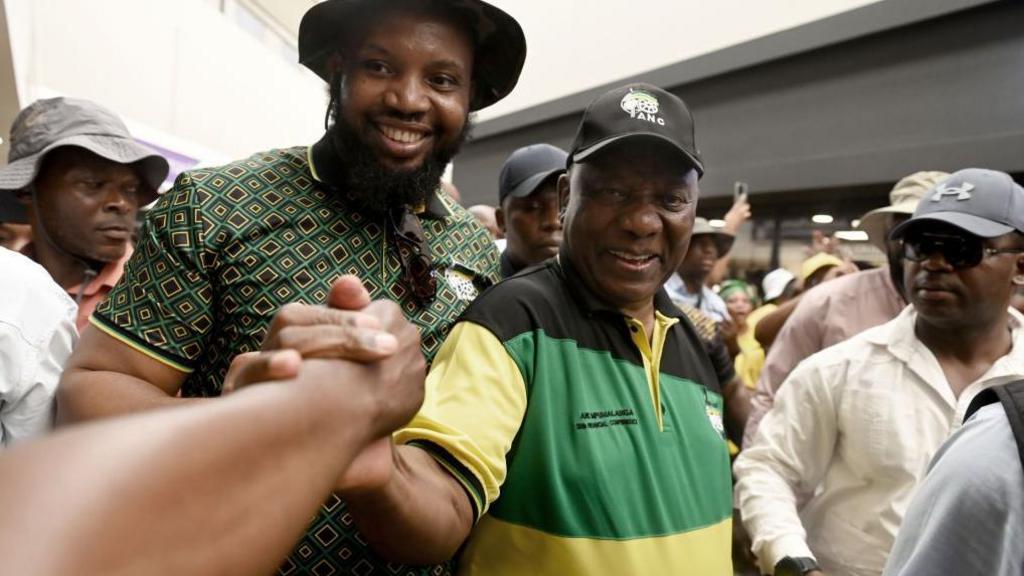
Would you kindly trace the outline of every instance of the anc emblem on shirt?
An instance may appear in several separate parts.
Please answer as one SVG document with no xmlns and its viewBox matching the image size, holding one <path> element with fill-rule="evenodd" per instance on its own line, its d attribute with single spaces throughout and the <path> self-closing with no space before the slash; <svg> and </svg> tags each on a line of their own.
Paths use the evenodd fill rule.
<svg viewBox="0 0 1024 576">
<path fill-rule="evenodd" d="M 642 90 L 635 90 L 631 89 L 623 98 L 620 102 L 620 107 L 633 118 L 647 121 L 660 125 L 664 125 L 666 120 L 658 115 L 660 110 L 660 104 L 658 100 L 654 95 Z"/>
<path fill-rule="evenodd" d="M 479 290 L 474 283 L 474 275 L 462 270 L 457 265 L 452 267 L 447 268 L 444 273 L 444 279 L 455 294 L 458 299 L 464 301 L 474 301 L 479 294 Z"/>
<path fill-rule="evenodd" d="M 720 409 L 710 404 L 706 404 L 706 414 L 713 428 L 720 434 L 723 439 L 726 438 L 726 433 L 722 413 Z"/>
</svg>

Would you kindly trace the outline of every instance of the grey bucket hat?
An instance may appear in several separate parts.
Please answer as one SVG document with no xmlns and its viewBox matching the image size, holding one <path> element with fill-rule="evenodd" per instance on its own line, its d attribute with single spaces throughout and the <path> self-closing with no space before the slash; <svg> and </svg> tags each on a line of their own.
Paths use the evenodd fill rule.
<svg viewBox="0 0 1024 576">
<path fill-rule="evenodd" d="M 27 219 L 24 209 L 15 194 L 33 182 L 38 174 L 41 161 L 48 152 L 63 146 L 75 146 L 83 148 L 108 160 L 123 164 L 139 163 L 139 171 L 148 186 L 139 199 L 140 205 L 149 203 L 157 198 L 157 190 L 169 173 L 169 163 L 160 155 L 138 143 L 133 139 L 122 121 L 111 111 L 90 101 L 71 98 L 60 97 L 39 100 L 19 112 L 11 127 L 8 164 L 0 170 L 0 221 L 25 223 Z"/>
<path fill-rule="evenodd" d="M 695 217 L 691 234 L 691 238 L 703 235 L 711 236 L 717 248 L 719 257 L 726 255 L 731 249 L 735 239 L 734 236 L 710 225 L 707 219 L 700 217 Z"/>
</svg>

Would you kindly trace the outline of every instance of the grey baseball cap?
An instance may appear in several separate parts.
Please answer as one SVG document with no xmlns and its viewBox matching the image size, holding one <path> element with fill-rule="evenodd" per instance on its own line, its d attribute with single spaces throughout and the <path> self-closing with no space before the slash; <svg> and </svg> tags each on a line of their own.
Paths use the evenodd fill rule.
<svg viewBox="0 0 1024 576">
<path fill-rule="evenodd" d="M 499 205 L 508 197 L 525 197 L 533 193 L 547 179 L 566 171 L 567 153 L 561 149 L 549 144 L 536 144 L 516 149 L 504 163 L 499 178 Z"/>
<path fill-rule="evenodd" d="M 18 201 L 14 193 L 31 184 L 37 176 L 42 159 L 49 152 L 61 146 L 77 146 L 111 161 L 123 164 L 138 164 L 140 174 L 148 185 L 139 199 L 140 206 L 156 200 L 157 190 L 169 173 L 169 163 L 161 156 L 133 139 L 122 121 L 111 111 L 95 103 L 80 99 L 59 97 L 38 100 L 21 111 L 12 123 L 9 140 L 10 146 L 7 165 L 0 169 L 0 221 L 27 222 L 23 206 Z"/>
<path fill-rule="evenodd" d="M 926 222 L 942 222 L 958 227 L 971 234 L 986 238 L 1001 236 L 1015 230 L 1024 233 L 1024 188 L 1014 182 L 1010 175 L 994 170 L 971 168 L 955 172 L 925 193 L 911 218 L 895 228 L 892 232 L 893 239 L 901 238 L 910 227 Z"/>
</svg>

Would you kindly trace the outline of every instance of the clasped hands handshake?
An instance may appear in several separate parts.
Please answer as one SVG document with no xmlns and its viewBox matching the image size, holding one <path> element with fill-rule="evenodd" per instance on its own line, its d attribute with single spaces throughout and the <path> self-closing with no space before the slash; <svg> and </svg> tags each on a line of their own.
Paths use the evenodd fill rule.
<svg viewBox="0 0 1024 576">
<path fill-rule="evenodd" d="M 230 394 L 250 385 L 274 381 L 291 381 L 292 385 L 311 387 L 311 393 L 329 392 L 323 396 L 330 401 L 354 403 L 370 415 L 370 441 L 337 482 L 335 491 L 342 494 L 374 490 L 386 484 L 393 470 L 391 433 L 410 421 L 423 403 L 425 368 L 418 329 L 405 318 L 397 304 L 386 300 L 373 301 L 357 276 L 347 275 L 334 280 L 325 306 L 292 303 L 282 307 L 272 320 L 260 351 L 241 354 L 234 359 L 224 381 L 223 394 Z"/>
</svg>

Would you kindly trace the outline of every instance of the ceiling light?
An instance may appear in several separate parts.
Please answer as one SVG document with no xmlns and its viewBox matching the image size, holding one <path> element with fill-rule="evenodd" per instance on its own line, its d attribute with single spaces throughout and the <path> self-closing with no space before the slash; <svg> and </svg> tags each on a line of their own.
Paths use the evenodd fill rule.
<svg viewBox="0 0 1024 576">
<path fill-rule="evenodd" d="M 825 214 L 816 214 L 812 216 L 812 221 L 817 224 L 829 224 L 833 223 L 834 219 L 831 215 Z"/>
<path fill-rule="evenodd" d="M 861 242 L 868 241 L 868 234 L 861 230 L 849 230 L 845 231 L 839 231 L 835 234 L 837 238 L 844 241 L 857 242 Z"/>
</svg>

